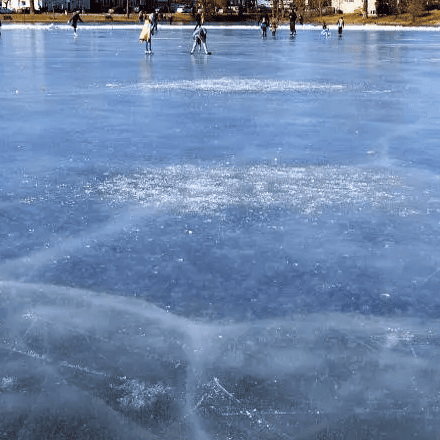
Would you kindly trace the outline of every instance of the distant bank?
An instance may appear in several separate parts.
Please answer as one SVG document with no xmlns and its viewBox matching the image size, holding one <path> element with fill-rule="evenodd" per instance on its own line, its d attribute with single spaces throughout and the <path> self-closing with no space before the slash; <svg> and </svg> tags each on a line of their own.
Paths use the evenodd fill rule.
<svg viewBox="0 0 440 440">
<path fill-rule="evenodd" d="M 374 17 L 370 17 L 366 18 L 359 14 L 347 14 L 343 15 L 346 25 L 366 25 L 422 27 L 435 27 L 440 26 L 440 10 L 434 10 L 427 13 L 413 21 L 408 14 Z M 54 13 L 49 13 L 27 14 L 0 14 L 0 18 L 4 24 L 11 23 L 47 23 L 66 23 L 72 14 Z M 80 15 L 85 23 L 96 24 L 125 24 L 129 23 L 134 24 L 139 23 L 138 14 L 133 12 L 128 18 L 126 14 L 113 14 L 103 13 L 99 14 L 85 13 Z M 207 22 L 219 23 L 244 24 L 255 24 L 259 16 L 258 12 L 249 14 L 237 15 L 220 15 L 211 17 Z M 182 24 L 191 23 L 195 21 L 194 17 L 190 14 L 163 14 L 162 20 L 158 22 L 164 24 L 169 24 L 171 19 L 171 24 Z M 334 14 L 335 15 L 315 16 L 304 17 L 304 24 L 319 24 L 323 21 L 331 25 L 335 25 L 340 15 Z M 280 20 L 283 25 L 288 23 L 288 16 Z"/>
</svg>

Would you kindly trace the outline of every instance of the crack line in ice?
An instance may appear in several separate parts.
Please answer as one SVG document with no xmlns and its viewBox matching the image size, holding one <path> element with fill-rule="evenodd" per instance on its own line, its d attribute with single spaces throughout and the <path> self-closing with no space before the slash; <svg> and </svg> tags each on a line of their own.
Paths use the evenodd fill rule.
<svg viewBox="0 0 440 440">
<path fill-rule="evenodd" d="M 142 206 L 152 206 L 159 209 L 209 214 L 231 207 L 237 206 L 266 208 L 271 206 L 297 210 L 305 214 L 317 214 L 330 207 L 363 209 L 370 208 L 394 210 L 401 216 L 420 213 L 413 207 L 401 206 L 408 198 L 400 177 L 385 170 L 371 169 L 363 169 L 347 166 L 332 167 L 328 166 L 315 166 L 305 167 L 258 165 L 243 167 L 220 166 L 211 168 L 188 165 L 176 165 L 163 168 L 148 168 L 126 175 L 117 175 L 103 182 L 96 187 L 91 185 L 85 188 L 87 194 L 95 194 L 114 203 L 134 202 Z"/>
</svg>

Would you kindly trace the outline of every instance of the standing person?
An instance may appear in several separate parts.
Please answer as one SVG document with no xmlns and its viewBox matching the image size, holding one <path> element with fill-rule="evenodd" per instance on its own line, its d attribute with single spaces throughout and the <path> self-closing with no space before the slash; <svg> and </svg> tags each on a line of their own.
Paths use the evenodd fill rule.
<svg viewBox="0 0 440 440">
<path fill-rule="evenodd" d="M 68 23 L 71 24 L 74 29 L 74 34 L 76 37 L 77 33 L 77 27 L 78 21 L 81 22 L 83 22 L 80 16 L 80 12 L 78 11 L 76 11 L 71 18 Z"/>
<path fill-rule="evenodd" d="M 327 38 L 329 38 L 330 34 L 330 32 L 325 21 L 324 20 L 323 25 L 321 35 Z"/>
<path fill-rule="evenodd" d="M 292 10 L 289 15 L 290 26 L 290 30 L 291 34 L 292 35 L 296 34 L 296 23 L 297 15 L 294 8 Z"/>
<path fill-rule="evenodd" d="M 193 37 L 194 41 L 193 46 L 190 53 L 192 55 L 197 47 L 198 45 L 200 50 L 201 50 L 201 46 L 203 45 L 204 50 L 205 54 L 210 55 L 211 55 L 211 51 L 210 53 L 207 48 L 206 41 L 207 31 L 199 21 L 198 22 L 193 33 Z"/>
<path fill-rule="evenodd" d="M 274 36 L 276 35 L 276 31 L 278 26 L 278 20 L 276 16 L 274 15 L 273 15 L 270 22 L 270 26 L 272 34 L 272 36 Z"/>
<path fill-rule="evenodd" d="M 261 21 L 261 25 L 260 25 L 262 32 L 262 36 L 265 37 L 267 36 L 267 28 L 269 24 L 267 18 L 266 20 L 266 16 L 263 16 Z"/>
<path fill-rule="evenodd" d="M 151 15 L 152 32 L 153 36 L 154 35 L 154 31 L 157 31 L 157 16 L 155 12 L 155 10 Z"/>
<path fill-rule="evenodd" d="M 202 18 L 200 14 L 196 14 L 195 18 L 196 20 L 196 25 L 194 31 L 198 28 L 197 27 L 201 26 L 202 24 Z"/>
<path fill-rule="evenodd" d="M 140 41 L 145 41 L 146 43 L 146 54 L 152 54 L 151 38 L 153 29 L 152 19 L 151 16 L 147 15 L 142 29 L 139 38 Z"/>
<path fill-rule="evenodd" d="M 342 35 L 342 32 L 343 28 L 345 25 L 343 18 L 342 14 L 337 23 L 338 29 L 338 34 L 341 35 Z"/>
</svg>

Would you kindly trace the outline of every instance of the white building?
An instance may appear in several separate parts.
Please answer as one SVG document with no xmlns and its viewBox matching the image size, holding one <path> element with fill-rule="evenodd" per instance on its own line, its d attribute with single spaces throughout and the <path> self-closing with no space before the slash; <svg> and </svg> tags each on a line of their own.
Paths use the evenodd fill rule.
<svg viewBox="0 0 440 440">
<path fill-rule="evenodd" d="M 364 15 L 365 7 L 365 1 L 369 2 L 368 3 L 368 16 L 372 16 L 376 15 L 376 0 L 332 0 L 331 6 L 335 8 L 336 11 L 341 11 L 345 14 L 353 13 L 357 10 L 361 11 Z"/>
<path fill-rule="evenodd" d="M 90 9 L 90 0 L 33 0 L 34 4 L 35 10 L 46 8 L 50 11 L 53 9 L 57 11 L 64 10 L 70 11 L 79 10 L 83 9 L 88 10 Z M 8 4 L 8 8 L 18 10 L 16 11 L 30 7 L 30 0 L 9 0 Z"/>
<path fill-rule="evenodd" d="M 9 8 L 16 11 L 30 7 L 30 0 L 10 0 L 8 3 L 8 8 Z M 41 5 L 41 0 L 34 0 L 34 5 L 36 10 L 40 9 Z"/>
</svg>

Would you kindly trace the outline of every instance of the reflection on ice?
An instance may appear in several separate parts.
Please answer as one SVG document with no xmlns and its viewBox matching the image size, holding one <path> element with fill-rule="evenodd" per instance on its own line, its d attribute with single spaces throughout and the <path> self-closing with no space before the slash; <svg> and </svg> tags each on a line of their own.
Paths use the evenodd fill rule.
<svg viewBox="0 0 440 440">
<path fill-rule="evenodd" d="M 128 175 L 115 175 L 96 187 L 90 187 L 85 190 L 89 193 L 98 193 L 101 197 L 118 202 L 135 201 L 140 204 L 154 206 L 163 209 L 199 213 L 211 213 L 231 206 L 264 207 L 275 206 L 297 210 L 305 214 L 318 213 L 327 207 L 350 208 L 391 208 L 402 215 L 408 214 L 408 207 L 399 206 L 399 202 L 405 200 L 400 177 L 384 169 L 367 169 L 348 166 L 285 166 L 257 165 L 245 167 L 221 166 L 212 168 L 187 165 L 177 165 L 164 168 L 143 169 Z"/>
<path fill-rule="evenodd" d="M 239 324 L 193 322 L 161 310 L 142 301 L 53 286 L 0 282 L 0 354 L 0 424 L 8 439 L 63 438 L 91 438 L 124 439 L 128 438 L 237 439 L 301 438 L 306 439 L 339 438 L 341 432 L 358 439 L 407 439 L 412 438 L 435 439 L 439 431 L 440 375 L 438 361 L 440 353 L 439 323 L 435 321 L 421 323 L 414 319 L 364 317 L 354 314 L 328 313 L 300 316 L 287 320 L 257 321 Z"/>
</svg>

